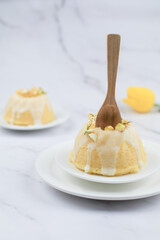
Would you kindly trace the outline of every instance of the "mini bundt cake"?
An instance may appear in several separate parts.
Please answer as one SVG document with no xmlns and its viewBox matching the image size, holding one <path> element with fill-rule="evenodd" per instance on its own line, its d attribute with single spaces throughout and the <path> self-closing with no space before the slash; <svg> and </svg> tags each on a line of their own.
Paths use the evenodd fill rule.
<svg viewBox="0 0 160 240">
<path fill-rule="evenodd" d="M 125 120 L 122 120 L 122 123 L 118 123 L 116 127 L 108 126 L 103 131 L 100 127 L 95 127 L 96 114 L 89 114 L 89 122 L 84 124 L 78 135 L 75 140 L 73 151 L 70 156 L 70 161 L 73 163 L 75 167 L 90 174 L 95 174 L 107 176 L 118 176 L 138 172 L 146 162 L 143 146 L 134 126 L 129 122 Z"/>
<path fill-rule="evenodd" d="M 6 106 L 5 110 L 4 119 L 9 123 L 14 125 L 18 125 L 25 126 L 37 124 L 45 124 L 50 122 L 54 120 L 55 118 L 54 111 L 53 113 L 53 108 L 45 92 L 40 88 L 35 87 L 30 90 L 24 89 L 17 90 L 10 98 Z"/>
</svg>

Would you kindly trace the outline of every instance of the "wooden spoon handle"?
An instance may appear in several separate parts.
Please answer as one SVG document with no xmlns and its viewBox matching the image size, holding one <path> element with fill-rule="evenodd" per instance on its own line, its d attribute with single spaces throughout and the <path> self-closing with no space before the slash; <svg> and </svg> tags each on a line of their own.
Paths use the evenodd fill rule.
<svg viewBox="0 0 160 240">
<path fill-rule="evenodd" d="M 117 73 L 118 64 L 120 45 L 120 35 L 114 34 L 111 34 L 107 35 L 107 64 L 108 82 L 108 88 L 106 100 L 105 99 L 105 104 L 114 104 L 115 102 L 115 88 Z"/>
</svg>

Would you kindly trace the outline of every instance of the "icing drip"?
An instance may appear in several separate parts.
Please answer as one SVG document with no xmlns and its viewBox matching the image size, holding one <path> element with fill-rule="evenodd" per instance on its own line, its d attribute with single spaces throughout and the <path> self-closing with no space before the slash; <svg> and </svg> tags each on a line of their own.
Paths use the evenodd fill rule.
<svg viewBox="0 0 160 240">
<path fill-rule="evenodd" d="M 89 143 L 87 147 L 87 162 L 84 170 L 86 171 L 84 172 L 89 172 L 91 163 L 91 158 L 92 152 L 95 147 L 95 143 Z"/>
<path fill-rule="evenodd" d="M 23 97 L 16 93 L 14 94 L 13 94 L 9 100 L 5 110 L 5 114 L 11 109 L 12 109 L 11 122 L 11 124 L 13 124 L 15 117 L 20 118 L 20 115 L 28 110 L 31 112 L 34 122 L 34 124 L 41 124 L 42 122 L 42 115 L 44 110 L 45 104 L 51 112 L 52 110 L 53 112 L 51 103 L 49 101 L 47 96 L 43 94 L 43 95 L 35 97 Z"/>
<path fill-rule="evenodd" d="M 102 164 L 101 171 L 102 174 L 111 176 L 114 175 L 114 174 L 116 170 L 116 160 L 120 145 L 123 139 L 122 134 L 124 134 L 116 130 L 114 131 L 106 131 L 99 129 L 101 128 L 97 128 L 95 129 L 95 133 L 97 136 L 96 149 L 97 151 Z"/>
</svg>

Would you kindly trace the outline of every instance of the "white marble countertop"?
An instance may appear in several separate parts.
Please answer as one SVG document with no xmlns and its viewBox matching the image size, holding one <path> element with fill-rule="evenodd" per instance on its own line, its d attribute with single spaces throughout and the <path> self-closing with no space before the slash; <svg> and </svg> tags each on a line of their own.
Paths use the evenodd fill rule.
<svg viewBox="0 0 160 240">
<path fill-rule="evenodd" d="M 75 136 L 82 124 L 87 118 L 88 113 L 97 111 L 103 101 L 106 90 L 106 34 L 113 32 L 121 33 L 122 39 L 116 92 L 118 104 L 123 116 L 129 120 L 133 120 L 141 137 L 147 139 L 160 142 L 160 113 L 153 111 L 148 114 L 138 114 L 123 104 L 121 99 L 126 95 L 127 86 L 145 86 L 153 89 L 156 95 L 156 101 L 160 103 L 160 31 L 159 27 L 160 17 L 160 2 L 155 0 L 141 1 L 114 0 L 110 1 L 101 0 L 97 1 L 64 0 L 60 1 L 52 0 L 9 1 L 1 0 L 0 6 L 0 108 L 3 108 L 9 96 L 18 88 L 37 86 L 41 86 L 47 91 L 52 102 L 70 113 L 70 120 L 61 126 L 47 130 L 31 132 L 21 132 L 11 131 L 0 128 L 0 211 L 0 240 L 29 240 L 90 239 L 94 240 L 107 238 L 112 239 L 159 239 L 160 233 L 159 223 L 160 213 L 160 196 L 153 197 L 142 200 L 119 202 L 89 200 L 71 196 L 60 192 L 49 187 L 41 181 L 35 170 L 35 162 L 40 153 L 49 146 Z"/>
</svg>

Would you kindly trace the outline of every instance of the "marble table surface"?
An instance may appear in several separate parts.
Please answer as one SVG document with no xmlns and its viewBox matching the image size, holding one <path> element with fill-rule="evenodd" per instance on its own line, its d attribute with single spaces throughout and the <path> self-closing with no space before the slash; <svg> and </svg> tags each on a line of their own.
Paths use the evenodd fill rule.
<svg viewBox="0 0 160 240">
<path fill-rule="evenodd" d="M 39 177 L 35 169 L 35 162 L 40 153 L 48 147 L 56 143 L 75 137 L 83 122 L 87 120 L 87 114 L 91 112 L 97 112 L 105 96 L 107 84 L 106 77 L 106 33 L 120 33 L 122 38 L 116 93 L 118 105 L 124 118 L 132 120 L 142 138 L 160 143 L 160 114 L 154 109 L 148 114 L 137 114 L 122 102 L 122 98 L 126 96 L 126 90 L 128 86 L 143 86 L 151 88 L 156 93 L 156 102 L 160 102 L 160 30 L 159 26 L 160 20 L 160 2 L 155 0 L 130 1 L 124 0 L 120 1 L 92 0 L 83 1 L 77 0 L 63 0 L 59 1 L 53 0 L 11 0 L 0 0 L 0 109 L 2 109 L 10 95 L 18 88 L 41 86 L 46 90 L 54 106 L 59 106 L 70 114 L 70 119 L 61 126 L 47 130 L 31 132 L 21 132 L 11 131 L 0 128 L 0 236 L 0 240 L 29 240 L 90 239 L 94 240 L 107 238 L 112 239 L 159 239 L 160 233 L 159 223 L 160 213 L 160 196 L 140 200 L 119 202 L 89 200 L 71 196 L 53 189 L 45 184 Z"/>
</svg>

